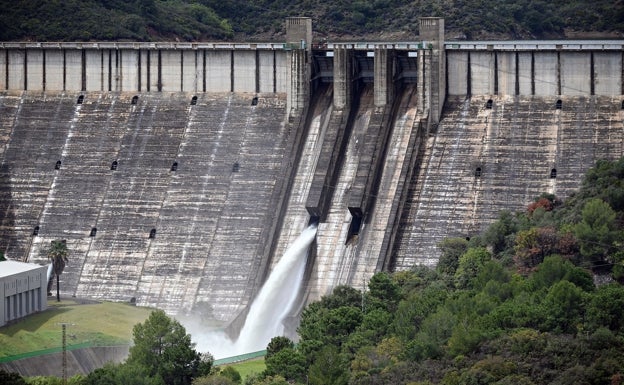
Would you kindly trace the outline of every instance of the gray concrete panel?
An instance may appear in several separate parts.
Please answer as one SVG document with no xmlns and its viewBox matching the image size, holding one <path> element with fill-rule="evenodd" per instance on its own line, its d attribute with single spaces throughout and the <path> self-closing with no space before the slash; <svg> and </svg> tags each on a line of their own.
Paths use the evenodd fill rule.
<svg viewBox="0 0 624 385">
<path fill-rule="evenodd" d="M 566 51 L 560 53 L 561 95 L 591 95 L 591 55 L 586 52 L 564 52 Z"/>
<path fill-rule="evenodd" d="M 149 71 L 148 59 L 149 55 L 149 51 L 145 50 L 140 50 L 139 54 L 139 59 L 141 64 L 140 67 L 140 73 L 138 81 L 139 81 L 139 87 L 138 91 L 143 92 L 148 91 L 149 87 L 148 75 Z"/>
<path fill-rule="evenodd" d="M 75 50 L 69 49 L 65 51 L 65 85 L 64 90 L 71 91 L 78 91 L 82 90 L 82 79 L 83 75 L 82 58 L 82 50 Z"/>
<path fill-rule="evenodd" d="M 280 93 L 284 93 L 288 92 L 289 86 L 288 80 L 289 68 L 287 54 L 285 51 L 276 51 L 275 54 L 275 72 L 276 92 Z"/>
<path fill-rule="evenodd" d="M 179 51 L 161 50 L 161 84 L 163 92 L 177 92 L 181 91 L 182 81 L 182 55 L 183 51 Z"/>
<path fill-rule="evenodd" d="M 447 68 L 448 83 L 447 86 L 449 95 L 467 95 L 468 57 L 468 52 L 464 51 L 447 51 L 446 54 L 448 63 Z"/>
<path fill-rule="evenodd" d="M 149 83 L 148 81 L 149 86 L 148 90 L 151 92 L 156 92 L 160 90 L 159 67 L 159 51 L 155 50 L 148 50 L 149 60 Z"/>
<path fill-rule="evenodd" d="M 594 52 L 594 91 L 596 95 L 609 95 L 607 96 L 620 95 L 622 92 L 622 52 L 617 51 L 615 52 Z"/>
<path fill-rule="evenodd" d="M 352 98 L 353 87 L 352 82 L 352 70 L 353 62 L 352 51 L 344 48 L 345 47 L 338 47 L 334 49 L 334 64 L 333 68 L 334 88 L 334 107 L 341 109 L 350 106 Z"/>
<path fill-rule="evenodd" d="M 519 95 L 533 95 L 533 59 L 532 52 L 518 52 L 518 79 Z"/>
<path fill-rule="evenodd" d="M 534 73 L 535 95 L 547 96 L 559 94 L 558 86 L 559 84 L 558 73 L 558 57 L 556 52 L 544 52 L 538 51 L 533 53 L 534 59 Z"/>
<path fill-rule="evenodd" d="M 7 88 L 7 60 L 8 50 L 0 50 L 0 90 L 6 90 Z"/>
<path fill-rule="evenodd" d="M 493 52 L 470 52 L 470 77 L 471 95 L 490 95 L 494 94 L 494 68 L 495 70 L 494 62 L 495 58 Z"/>
<path fill-rule="evenodd" d="M 99 50 L 89 49 L 85 51 L 86 75 L 86 91 L 104 91 L 103 80 L 104 76 L 103 69 L 103 51 Z"/>
<path fill-rule="evenodd" d="M 26 70 L 27 74 L 27 79 L 26 90 L 41 90 L 43 87 L 43 59 L 44 55 L 43 50 L 39 49 L 33 49 L 27 51 L 27 66 Z"/>
<path fill-rule="evenodd" d="M 288 52 L 288 66 L 289 68 L 287 80 L 287 84 L 288 88 L 287 93 L 287 108 L 290 114 L 295 110 L 304 109 L 309 100 L 310 94 L 310 72 L 309 65 L 307 61 L 307 52 L 304 50 L 292 50 Z"/>
<path fill-rule="evenodd" d="M 233 75 L 234 79 L 234 92 L 256 92 L 256 51 L 234 51 L 234 71 Z"/>
<path fill-rule="evenodd" d="M 497 58 L 497 71 L 498 87 L 497 94 L 502 95 L 516 95 L 516 52 L 497 52 L 496 56 Z"/>
<path fill-rule="evenodd" d="M 392 56 L 387 49 L 376 49 L 374 52 L 374 89 L 375 105 L 382 107 L 391 102 L 393 94 L 392 69 Z"/>
<path fill-rule="evenodd" d="M 102 81 L 103 91 L 115 91 L 114 72 L 114 67 L 115 59 L 113 50 L 104 50 L 102 53 Z"/>
<path fill-rule="evenodd" d="M 206 51 L 206 62 L 207 72 L 206 74 L 207 92 L 232 92 L 232 76 L 233 76 L 231 68 L 232 64 L 231 57 L 231 51 L 227 50 L 221 51 Z"/>
<path fill-rule="evenodd" d="M 138 84 L 139 80 L 138 75 L 139 70 L 138 65 L 140 51 L 124 49 L 119 51 L 120 61 L 121 87 L 121 91 L 138 91 Z"/>
<path fill-rule="evenodd" d="M 24 90 L 25 74 L 24 67 L 25 55 L 25 51 L 17 49 L 9 49 L 8 52 L 8 70 L 9 74 L 8 79 L 8 89 L 17 90 Z"/>
<path fill-rule="evenodd" d="M 266 93 L 271 93 L 275 91 L 275 74 L 276 70 L 275 55 L 275 51 L 258 51 L 259 80 L 259 92 Z"/>
<path fill-rule="evenodd" d="M 195 93 L 202 90 L 202 82 L 201 73 L 199 70 L 203 65 L 203 63 L 198 61 L 200 51 L 194 51 L 184 50 L 182 56 L 182 92 L 191 92 Z"/>
</svg>

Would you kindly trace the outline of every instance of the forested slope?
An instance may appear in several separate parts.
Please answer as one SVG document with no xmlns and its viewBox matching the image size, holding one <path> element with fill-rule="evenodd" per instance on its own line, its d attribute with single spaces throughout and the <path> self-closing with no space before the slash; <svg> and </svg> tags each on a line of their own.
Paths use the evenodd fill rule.
<svg viewBox="0 0 624 385">
<path fill-rule="evenodd" d="M 140 41 L 255 40 L 280 41 L 284 36 L 284 21 L 286 17 L 297 16 L 311 17 L 317 37 L 335 39 L 414 39 L 418 34 L 418 18 L 432 16 L 445 18 L 448 38 L 466 38 L 471 39 L 508 38 L 621 37 L 624 30 L 624 5 L 621 1 L 597 0 L 590 3 L 579 0 L 566 1 L 532 0 L 503 0 L 494 2 L 482 0 L 455 0 L 442 2 L 435 0 L 410 1 L 390 0 L 325 1 L 319 0 L 298 1 L 276 0 L 83 0 L 46 0 L 16 1 L 0 0 L 0 41 L 28 40 L 37 41 L 50 41 L 133 40 Z"/>
</svg>

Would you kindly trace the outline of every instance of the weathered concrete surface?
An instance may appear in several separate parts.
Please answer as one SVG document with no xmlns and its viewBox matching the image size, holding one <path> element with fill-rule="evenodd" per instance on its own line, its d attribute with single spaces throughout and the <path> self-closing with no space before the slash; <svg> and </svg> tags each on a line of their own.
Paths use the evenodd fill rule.
<svg viewBox="0 0 624 385">
<path fill-rule="evenodd" d="M 524 210 L 540 193 L 552 193 L 564 199 L 578 188 L 586 170 L 599 159 L 618 159 L 624 152 L 624 130 L 620 97 L 561 97 L 563 105 L 561 110 L 554 109 L 557 97 L 494 97 L 492 110 L 486 108 L 487 95 L 467 99 L 455 98 L 448 101 L 445 113 L 436 134 L 430 137 L 418 176 L 411 182 L 410 193 L 401 222 L 398 247 L 394 252 L 394 270 L 408 269 L 416 264 L 435 265 L 438 259 L 437 243 L 447 237 L 461 237 L 470 236 L 484 229 L 497 218 L 501 210 Z M 549 177 L 553 167 L 557 170 L 556 179 Z M 475 177 L 475 170 L 481 167 L 481 177 Z"/>
<path fill-rule="evenodd" d="M 190 94 L 144 94 L 132 103 L 133 94 L 86 93 L 82 104 L 76 104 L 78 94 L 25 93 L 21 95 L 0 94 L 3 157 L 0 189 L 3 193 L 1 232 L 8 257 L 43 262 L 51 239 L 67 239 L 71 259 L 61 279 L 64 294 L 127 301 L 135 297 L 137 304 L 160 307 L 171 313 L 188 312 L 198 305 L 217 319 L 228 321 L 243 309 L 264 278 L 274 228 L 279 216 L 278 203 L 285 191 L 295 129 L 285 121 L 285 94 L 202 94 L 192 106 Z M 31 236 L 35 226 L 40 226 L 39 236 Z M 252 98 L 257 95 L 259 104 L 252 106 Z M 153 228 L 156 237 L 149 238 Z"/>
</svg>

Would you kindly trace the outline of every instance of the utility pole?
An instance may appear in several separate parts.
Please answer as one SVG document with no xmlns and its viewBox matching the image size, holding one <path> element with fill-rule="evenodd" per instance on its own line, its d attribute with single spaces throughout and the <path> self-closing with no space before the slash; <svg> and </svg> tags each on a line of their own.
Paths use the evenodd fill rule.
<svg viewBox="0 0 624 385">
<path fill-rule="evenodd" d="M 62 384 L 67 385 L 67 338 L 66 340 L 67 334 L 67 326 L 72 324 L 65 322 L 60 323 L 62 330 Z"/>
</svg>

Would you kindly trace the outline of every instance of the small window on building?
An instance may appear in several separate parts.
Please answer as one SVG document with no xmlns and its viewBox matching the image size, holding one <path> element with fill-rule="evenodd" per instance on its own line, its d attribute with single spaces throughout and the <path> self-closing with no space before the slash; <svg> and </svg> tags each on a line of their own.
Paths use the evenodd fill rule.
<svg viewBox="0 0 624 385">
<path fill-rule="evenodd" d="M 55 165 L 55 170 L 59 170 L 61 167 L 62 162 L 59 160 L 58 160 Z"/>
<path fill-rule="evenodd" d="M 191 105 L 196 105 L 197 103 L 197 96 L 193 96 L 191 100 L 191 104 L 190 102 Z"/>
<path fill-rule="evenodd" d="M 491 99 L 489 99 L 486 103 L 486 109 L 492 109 L 493 100 Z"/>
<path fill-rule="evenodd" d="M 136 94 L 135 96 L 133 96 L 131 103 L 132 105 L 136 105 L 138 101 L 138 97 L 139 98 Z"/>
<path fill-rule="evenodd" d="M 476 178 L 482 177 L 481 176 L 482 172 L 482 168 L 481 167 L 477 167 L 474 174 Z"/>
<path fill-rule="evenodd" d="M 95 227 L 93 227 L 90 232 L 90 237 L 95 237 L 97 232 L 97 228 Z"/>
<path fill-rule="evenodd" d="M 258 98 L 256 95 L 252 100 L 252 101 L 251 105 L 254 106 L 256 106 L 258 103 Z"/>
<path fill-rule="evenodd" d="M 39 235 L 40 225 L 39 227 L 38 225 L 34 227 L 32 235 L 34 236 L 38 236 Z"/>
<path fill-rule="evenodd" d="M 232 167 L 232 172 L 239 172 L 240 166 L 241 165 L 237 162 L 235 162 Z"/>
<path fill-rule="evenodd" d="M 173 172 L 177 171 L 178 166 L 178 162 L 173 162 L 172 166 L 171 167 L 171 171 Z"/>
<path fill-rule="evenodd" d="M 149 235 L 149 239 L 154 239 L 156 235 L 156 229 L 151 229 Z"/>
<path fill-rule="evenodd" d="M 116 160 L 112 162 L 110 169 L 114 171 L 117 170 L 118 164 L 118 160 L 117 162 Z"/>
<path fill-rule="evenodd" d="M 560 99 L 556 101 L 556 109 L 562 109 L 562 100 Z"/>
<path fill-rule="evenodd" d="M 556 168 L 552 168 L 550 172 L 550 178 L 556 178 L 557 176 L 557 172 Z"/>
<path fill-rule="evenodd" d="M 77 100 L 77 104 L 82 104 L 84 100 L 84 95 L 79 95 Z"/>
<path fill-rule="evenodd" d="M 621 109 L 624 109 L 624 101 L 622 101 L 621 105 Z"/>
</svg>

